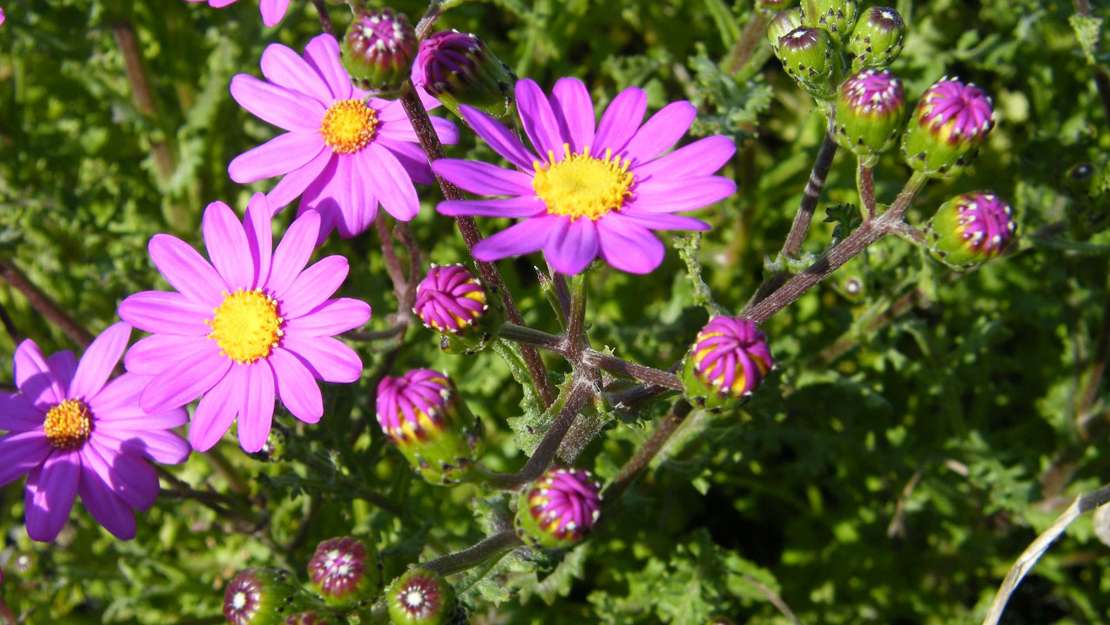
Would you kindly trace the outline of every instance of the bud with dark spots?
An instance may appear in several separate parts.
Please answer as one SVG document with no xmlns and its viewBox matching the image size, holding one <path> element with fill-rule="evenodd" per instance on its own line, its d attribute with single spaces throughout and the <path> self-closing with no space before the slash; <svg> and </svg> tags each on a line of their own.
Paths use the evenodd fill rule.
<svg viewBox="0 0 1110 625">
<path fill-rule="evenodd" d="M 456 602 L 454 590 L 438 573 L 421 567 L 412 567 L 390 584 L 385 597 L 392 625 L 444 625 L 456 612 Z"/>
<path fill-rule="evenodd" d="M 686 398 L 695 405 L 716 408 L 730 405 L 752 394 L 775 365 L 765 336 L 752 321 L 738 317 L 717 316 L 711 319 L 707 325 L 700 331 L 683 364 L 683 380 Z"/>
<path fill-rule="evenodd" d="M 839 88 L 836 102 L 835 137 L 840 145 L 852 151 L 868 166 L 874 166 L 879 154 L 893 147 L 903 128 L 903 120 L 905 109 L 905 96 L 901 81 L 889 71 L 864 70 L 848 78 Z"/>
<path fill-rule="evenodd" d="M 473 353 L 485 348 L 496 335 L 503 321 L 503 316 L 498 305 L 489 301 L 486 291 L 480 280 L 460 264 L 438 266 L 433 264 L 427 275 L 417 286 L 413 312 L 429 328 L 441 333 L 441 348 L 452 353 Z"/>
<path fill-rule="evenodd" d="M 237 574 L 226 587 L 223 606 L 223 614 L 230 625 L 282 625 L 286 618 L 300 611 L 302 600 L 299 589 L 290 573 L 279 569 L 254 568 L 244 570 Z"/>
<path fill-rule="evenodd" d="M 856 0 L 803 0 L 801 4 L 805 25 L 826 30 L 834 41 L 839 42 L 848 38 L 856 22 L 858 11 Z"/>
<path fill-rule="evenodd" d="M 985 92 L 973 84 L 946 77 L 930 86 L 922 96 L 909 122 L 902 141 L 903 153 L 911 167 L 920 172 L 933 175 L 949 173 L 953 168 L 967 166 L 994 126 L 992 101 Z"/>
<path fill-rule="evenodd" d="M 936 258 L 957 269 L 968 269 L 997 256 L 1005 251 L 1016 233 L 1017 227 L 1011 206 L 991 192 L 974 192 L 960 195 L 943 204 L 930 221 L 927 234 L 930 250 Z"/>
<path fill-rule="evenodd" d="M 599 518 L 601 506 L 600 485 L 594 481 L 588 471 L 581 469 L 552 468 L 523 491 L 518 502 L 516 525 L 518 533 L 525 542 L 534 546 L 549 548 L 564 548 L 574 545 L 587 535 Z"/>
<path fill-rule="evenodd" d="M 905 24 L 900 14 L 894 8 L 880 7 L 871 7 L 861 17 L 853 30 L 847 46 L 848 51 L 855 56 L 853 65 L 856 69 L 888 67 L 902 51 L 905 32 Z"/>
<path fill-rule="evenodd" d="M 777 13 L 768 24 L 766 36 L 777 57 L 781 38 L 802 25 L 801 8 L 795 7 Z"/>
<path fill-rule="evenodd" d="M 511 70 L 489 50 L 483 41 L 473 34 L 450 30 L 436 33 L 422 40 L 412 71 L 412 80 L 415 85 L 423 88 L 454 113 L 459 114 L 459 105 L 464 104 L 480 109 L 496 117 L 504 117 L 512 111 L 512 93 L 516 79 Z"/>
<path fill-rule="evenodd" d="M 776 53 L 786 72 L 805 90 L 816 98 L 823 100 L 831 99 L 834 92 L 833 79 L 836 63 L 833 57 L 834 48 L 827 32 L 821 29 L 805 27 L 799 27 L 780 38 Z"/>
<path fill-rule="evenodd" d="M 319 543 L 307 566 L 310 586 L 329 605 L 344 607 L 372 598 L 379 592 L 381 585 L 380 562 L 375 548 L 356 538 L 347 536 L 329 539 Z"/>
<path fill-rule="evenodd" d="M 369 10 L 361 9 L 357 11 L 343 39 L 342 46 L 342 62 L 355 84 L 364 89 L 380 91 L 389 91 L 398 89 L 408 77 L 417 46 L 414 29 L 404 15 L 387 8 L 379 10 Z"/>
</svg>

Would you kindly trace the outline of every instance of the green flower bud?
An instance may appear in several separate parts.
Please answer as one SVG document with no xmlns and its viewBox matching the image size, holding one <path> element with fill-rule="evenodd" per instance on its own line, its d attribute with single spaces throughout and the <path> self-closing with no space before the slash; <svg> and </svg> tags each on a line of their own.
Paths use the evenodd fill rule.
<svg viewBox="0 0 1110 625">
<path fill-rule="evenodd" d="M 834 41 L 838 43 L 846 39 L 852 31 L 858 15 L 857 3 L 853 0 L 803 0 L 802 5 L 803 18 L 805 25 L 826 30 Z"/>
<path fill-rule="evenodd" d="M 398 89 L 408 77 L 413 58 L 416 52 L 417 44 L 414 29 L 404 15 L 387 8 L 380 10 L 358 9 L 342 41 L 342 62 L 355 84 L 363 89 L 388 91 Z"/>
<path fill-rule="evenodd" d="M 461 103 L 472 106 L 496 117 L 504 117 L 512 111 L 512 92 L 516 79 L 509 67 L 494 55 L 476 35 L 453 30 L 436 33 L 422 40 L 412 71 L 413 84 L 424 89 L 458 116 Z"/>
<path fill-rule="evenodd" d="M 438 573 L 419 567 L 412 567 L 390 584 L 385 596 L 392 625 L 444 625 L 456 612 L 456 602 L 454 590 Z"/>
<path fill-rule="evenodd" d="M 878 71 L 868 69 L 860 72 L 847 79 L 840 87 L 836 103 L 835 134 L 838 143 L 861 158 L 866 166 L 873 166 L 879 155 L 893 146 L 902 129 L 905 106 L 904 92 L 900 81 L 889 71 Z"/>
<path fill-rule="evenodd" d="M 993 105 L 987 94 L 973 84 L 965 84 L 956 79 L 942 78 L 924 93 L 913 114 L 903 135 L 902 150 L 910 166 L 916 170 L 931 175 L 946 174 L 956 167 L 963 167 L 968 163 L 993 127 Z"/>
<path fill-rule="evenodd" d="M 930 250 L 937 259 L 957 269 L 970 269 L 1001 254 L 1009 245 L 1017 230 L 1011 207 L 991 192 L 977 192 L 960 195 L 943 204 L 930 221 L 927 234 Z"/>
<path fill-rule="evenodd" d="M 299 611 L 303 599 L 292 575 L 286 571 L 277 569 L 253 568 L 244 570 L 237 574 L 226 587 L 223 608 L 224 615 L 230 625 L 281 625 L 287 617 Z"/>
<path fill-rule="evenodd" d="M 857 69 L 872 68 L 882 68 L 890 65 L 902 51 L 905 31 L 905 25 L 901 16 L 895 9 L 883 7 L 871 7 L 859 20 L 853 30 L 847 46 L 848 51 L 855 56 L 853 67 Z"/>
<path fill-rule="evenodd" d="M 379 592 L 381 585 L 380 563 L 375 548 L 356 538 L 347 536 L 329 539 L 319 543 L 307 566 L 310 586 L 328 605 L 343 607 L 354 605 L 360 601 L 371 599 Z"/>
<path fill-rule="evenodd" d="M 827 32 L 822 29 L 799 27 L 780 38 L 776 53 L 788 74 L 805 90 L 816 98 L 823 100 L 831 99 L 834 92 L 833 79 L 835 68 L 832 43 Z"/>
<path fill-rule="evenodd" d="M 790 9 L 778 12 L 770 21 L 767 28 L 767 37 L 776 56 L 778 56 L 779 43 L 781 38 L 802 25 L 801 9 L 798 6 Z"/>
</svg>

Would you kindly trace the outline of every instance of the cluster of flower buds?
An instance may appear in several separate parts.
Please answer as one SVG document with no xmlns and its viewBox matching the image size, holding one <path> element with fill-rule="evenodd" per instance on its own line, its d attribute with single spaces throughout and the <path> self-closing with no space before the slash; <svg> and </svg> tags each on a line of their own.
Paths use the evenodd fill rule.
<svg viewBox="0 0 1110 625">
<path fill-rule="evenodd" d="M 503 321 L 503 316 L 496 302 L 491 303 L 481 282 L 461 264 L 438 266 L 433 264 L 427 275 L 417 286 L 413 313 L 429 328 L 441 333 L 441 348 L 451 353 L 471 353 L 483 349 L 496 335 Z"/>
<path fill-rule="evenodd" d="M 911 167 L 920 172 L 932 175 L 944 175 L 959 167 L 963 167 L 972 159 L 994 125 L 993 103 L 988 95 L 972 83 L 965 83 L 955 78 L 946 77 L 931 85 L 922 96 L 910 120 L 902 141 L 902 150 Z"/>
<path fill-rule="evenodd" d="M 848 78 L 839 88 L 836 101 L 835 136 L 839 144 L 856 154 L 866 166 L 873 166 L 879 154 L 893 147 L 902 130 L 905 107 L 905 96 L 901 81 L 887 70 L 866 69 Z"/>
<path fill-rule="evenodd" d="M 958 269 L 968 269 L 997 256 L 1004 252 L 1016 233 L 1017 227 L 1011 207 L 996 195 L 989 192 L 974 192 L 960 195 L 944 203 L 930 221 L 927 236 L 931 253 L 941 261 Z"/>
<path fill-rule="evenodd" d="M 521 492 L 515 521 L 518 533 L 527 544 L 537 547 L 554 549 L 572 546 L 583 539 L 587 535 L 599 518 L 601 503 L 600 486 L 585 469 L 552 468 Z"/>
<path fill-rule="evenodd" d="M 373 598 L 381 589 L 380 562 L 374 547 L 354 537 L 347 536 L 329 539 L 319 543 L 307 566 L 310 588 L 329 605 L 345 607 Z"/>
<path fill-rule="evenodd" d="M 442 373 L 428 369 L 416 369 L 398 377 L 384 377 L 377 388 L 377 419 L 384 433 L 391 439 L 413 467 L 426 481 L 438 484 L 448 484 L 457 482 L 464 478 L 471 468 L 480 446 L 480 424 L 471 413 L 450 379 Z"/>
<path fill-rule="evenodd" d="M 355 84 L 364 89 L 379 91 L 397 90 L 408 76 L 417 47 L 415 32 L 407 18 L 402 14 L 396 13 L 387 7 L 380 10 L 358 9 L 343 39 L 341 50 L 343 64 Z"/>
<path fill-rule="evenodd" d="M 739 317 L 718 316 L 713 318 L 698 334 L 683 363 L 683 380 L 686 398 L 695 405 L 712 409 L 728 406 L 751 395 L 775 365 L 765 336 L 753 322 Z"/>
<path fill-rule="evenodd" d="M 239 572 L 226 587 L 223 608 L 225 619 L 232 625 L 283 625 L 287 620 L 303 611 L 304 606 L 304 598 L 292 575 L 288 572 L 279 569 L 251 568 Z"/>
<path fill-rule="evenodd" d="M 417 87 L 421 87 L 457 115 L 462 104 L 477 108 L 497 117 L 506 117 L 512 110 L 512 93 L 516 79 L 509 67 L 494 55 L 482 40 L 473 34 L 450 30 L 436 33 L 422 40 L 412 72 L 412 81 Z"/>
<path fill-rule="evenodd" d="M 385 597 L 389 615 L 393 625 L 444 625 L 461 610 L 457 605 L 454 590 L 437 572 L 414 565 L 390 584 Z"/>
</svg>

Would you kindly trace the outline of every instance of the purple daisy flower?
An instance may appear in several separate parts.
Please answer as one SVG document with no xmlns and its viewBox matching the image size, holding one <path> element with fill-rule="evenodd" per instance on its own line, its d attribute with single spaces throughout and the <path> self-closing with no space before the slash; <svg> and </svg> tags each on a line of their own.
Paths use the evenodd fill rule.
<svg viewBox="0 0 1110 625">
<path fill-rule="evenodd" d="M 690 355 L 694 376 L 722 396 L 742 397 L 751 394 L 773 367 L 774 363 L 765 336 L 752 321 L 738 317 L 716 316 L 698 334 Z"/>
<path fill-rule="evenodd" d="M 152 413 L 175 408 L 201 397 L 192 419 L 188 437 L 195 450 L 208 450 L 222 437 L 238 414 L 238 434 L 241 447 L 248 452 L 260 451 L 268 436 L 277 397 L 295 417 L 307 423 L 318 422 L 324 411 L 317 379 L 339 383 L 354 383 L 361 376 L 362 362 L 356 353 L 333 336 L 363 325 L 371 316 L 369 304 L 350 298 L 329 299 L 347 277 L 348 263 L 344 256 L 329 256 L 305 268 L 317 240 L 321 219 L 316 212 L 306 212 L 294 221 L 275 250 L 271 244 L 271 207 L 261 193 L 251 199 L 243 223 L 222 201 L 208 205 L 201 225 L 211 264 L 184 241 L 162 233 L 151 238 L 149 250 L 152 261 L 176 292 L 148 291 L 129 296 L 119 305 L 119 317 L 153 335 L 137 342 L 124 358 L 128 370 L 155 376 L 141 395 L 141 405 Z"/>
<path fill-rule="evenodd" d="M 507 198 L 441 202 L 437 209 L 444 215 L 520 218 L 520 222 L 478 243 L 473 250 L 476 259 L 490 261 L 542 250 L 549 263 L 562 274 L 577 274 L 599 256 L 616 269 L 639 274 L 651 272 L 662 262 L 664 247 L 651 230 L 707 230 L 710 226 L 698 220 L 673 214 L 708 206 L 735 193 L 734 181 L 714 175 L 735 153 L 734 143 L 724 135 L 706 138 L 663 156 L 686 132 L 695 118 L 695 107 L 684 101 L 671 103 L 642 124 L 648 96 L 635 86 L 618 94 L 595 127 L 594 108 L 584 83 L 572 77 L 558 80 L 549 99 L 535 82 L 524 78 L 516 83 L 515 96 L 523 127 L 536 151 L 526 148 L 509 129 L 485 113 L 464 105 L 459 110 L 466 121 L 494 150 L 518 168 L 510 171 L 487 163 L 450 159 L 436 160 L 432 170 L 469 192 Z"/>
<path fill-rule="evenodd" d="M 31 539 L 52 542 L 64 525 L 78 493 L 92 517 L 116 537 L 126 540 L 136 536 L 134 510 L 147 510 L 153 503 L 159 491 L 158 476 L 147 461 L 174 464 L 182 462 L 189 454 L 188 444 L 169 430 L 187 422 L 187 412 L 177 407 L 146 412 L 139 407 L 139 395 L 151 379 L 131 372 L 108 381 L 127 346 L 132 328 L 124 322 L 107 327 L 90 345 L 79 362 L 71 351 L 60 351 L 46 358 L 32 340 L 24 340 L 14 355 L 14 375 L 18 393 L 10 395 L 0 393 L 0 428 L 10 432 L 0 439 L 0 487 L 27 473 L 24 520 Z"/>
<path fill-rule="evenodd" d="M 345 239 L 364 232 L 373 221 L 379 204 L 398 220 L 409 221 L 419 212 L 419 200 L 413 183 L 428 184 L 435 182 L 426 159 L 400 102 L 369 97 L 368 93 L 355 87 L 341 64 L 338 42 L 330 35 L 320 35 L 309 41 L 303 57 L 279 43 L 268 46 L 262 56 L 261 66 L 265 81 L 246 74 L 237 75 L 231 80 L 230 94 L 245 110 L 287 132 L 236 157 L 227 167 L 233 181 L 245 183 L 281 176 L 281 181 L 268 193 L 269 204 L 280 209 L 300 195 L 299 214 L 316 209 L 322 217 L 321 241 L 336 227 Z M 442 142 L 457 142 L 457 129 L 447 120 L 432 118 Z M 435 100 L 426 97 L 425 106 L 434 107 Z"/>
<path fill-rule="evenodd" d="M 273 27 L 280 23 L 284 17 L 290 4 L 290 0 L 259 0 L 261 16 L 266 27 Z M 206 2 L 211 8 L 223 8 L 235 3 L 238 0 L 186 0 L 187 2 L 194 3 Z"/>
<path fill-rule="evenodd" d="M 443 266 L 432 266 L 427 275 L 417 286 L 415 304 L 412 311 L 428 326 L 440 332 L 456 333 L 473 325 L 488 309 L 486 294 L 479 280 L 460 264 Z"/>
</svg>

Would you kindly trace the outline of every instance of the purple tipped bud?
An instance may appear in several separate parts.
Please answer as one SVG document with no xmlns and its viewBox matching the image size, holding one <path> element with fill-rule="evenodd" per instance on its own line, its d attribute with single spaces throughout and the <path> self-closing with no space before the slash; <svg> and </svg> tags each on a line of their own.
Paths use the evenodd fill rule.
<svg viewBox="0 0 1110 625">
<path fill-rule="evenodd" d="M 869 165 L 873 165 L 879 154 L 893 146 L 902 129 L 905 101 L 904 91 L 900 80 L 888 71 L 865 70 L 848 78 L 840 87 L 836 103 L 835 136 L 842 146 L 852 151 Z"/>
<path fill-rule="evenodd" d="M 555 468 L 549 470 L 538 480 L 523 491 L 519 501 L 516 519 L 518 532 L 525 541 L 536 546 L 551 548 L 568 547 L 578 542 L 587 535 L 599 518 L 601 505 L 600 487 L 586 470 Z"/>
<path fill-rule="evenodd" d="M 223 608 L 224 615 L 230 625 L 280 625 L 289 615 L 298 611 L 299 605 L 299 592 L 291 574 L 284 570 L 255 568 L 244 570 L 237 574 L 226 587 Z"/>
<path fill-rule="evenodd" d="M 413 467 L 429 482 L 441 484 L 454 483 L 463 478 L 471 467 L 480 445 L 479 425 L 458 394 L 452 381 L 444 374 L 428 369 L 417 369 L 398 377 L 385 377 L 379 384 L 377 392 L 377 419 L 383 431 L 396 445 Z"/>
<path fill-rule="evenodd" d="M 801 4 L 804 22 L 808 26 L 826 30 L 835 42 L 839 42 L 847 37 L 855 25 L 858 13 L 856 0 L 803 0 Z"/>
<path fill-rule="evenodd" d="M 454 590 L 440 575 L 430 570 L 418 567 L 413 567 L 392 582 L 386 592 L 386 600 L 391 621 L 395 625 L 443 625 L 456 611 L 456 603 Z"/>
<path fill-rule="evenodd" d="M 308 564 L 309 583 L 313 590 L 330 605 L 339 606 L 349 606 L 361 600 L 372 598 L 380 588 L 381 581 L 380 568 L 377 554 L 373 547 L 354 537 L 337 537 L 319 543 Z"/>
<path fill-rule="evenodd" d="M 500 329 L 503 319 L 498 306 L 489 302 L 483 284 L 461 264 L 438 266 L 433 264 L 427 275 L 418 285 L 413 312 L 423 321 L 424 325 L 441 333 L 441 348 L 451 353 L 473 353 L 485 348 Z"/>
<path fill-rule="evenodd" d="M 284 625 L 332 625 L 333 622 L 329 620 L 317 612 L 311 610 L 292 615 L 285 620 Z"/>
<path fill-rule="evenodd" d="M 436 33 L 422 40 L 412 72 L 412 80 L 415 85 L 423 88 L 456 114 L 459 114 L 459 105 L 465 104 L 482 110 L 496 117 L 504 117 L 511 111 L 512 93 L 515 77 L 509 68 L 488 49 L 482 40 L 473 34 L 453 30 Z"/>
<path fill-rule="evenodd" d="M 1017 223 L 1013 216 L 1012 208 L 995 194 L 988 192 L 976 192 L 957 196 L 942 205 L 929 223 L 928 236 L 931 250 L 938 259 L 958 269 L 970 268 L 1003 253 L 1017 232 Z"/>
<path fill-rule="evenodd" d="M 779 54 L 778 50 L 780 39 L 792 31 L 802 26 L 801 8 L 796 7 L 778 12 L 771 20 L 768 25 L 766 35 L 776 56 Z"/>
<path fill-rule="evenodd" d="M 905 24 L 900 14 L 894 9 L 886 7 L 871 7 L 860 19 L 853 30 L 847 48 L 855 56 L 854 68 L 880 68 L 889 66 L 902 51 L 905 29 Z"/>
<path fill-rule="evenodd" d="M 685 359 L 683 380 L 686 388 L 686 396 L 692 403 L 712 408 L 725 405 L 749 395 L 758 387 L 774 364 L 765 336 L 753 322 L 739 317 L 716 316 L 698 334 L 695 342 Z"/>
<path fill-rule="evenodd" d="M 342 62 L 354 82 L 361 88 L 373 90 L 393 90 L 399 88 L 408 76 L 417 45 L 414 29 L 405 16 L 386 8 L 379 10 L 358 10 L 342 41 Z"/>
<path fill-rule="evenodd" d="M 990 98 L 983 90 L 971 83 L 965 84 L 957 79 L 943 78 L 925 91 L 914 112 L 903 137 L 902 150 L 910 164 L 915 170 L 930 174 L 946 174 L 952 167 L 965 166 L 993 127 L 993 106 Z"/>
<path fill-rule="evenodd" d="M 775 51 L 785 70 L 800 86 L 816 98 L 824 100 L 831 98 L 834 91 L 832 79 L 835 67 L 833 56 L 833 44 L 827 32 L 821 29 L 805 27 L 799 27 L 780 38 L 778 46 Z"/>
</svg>

